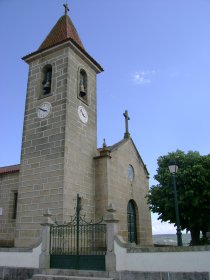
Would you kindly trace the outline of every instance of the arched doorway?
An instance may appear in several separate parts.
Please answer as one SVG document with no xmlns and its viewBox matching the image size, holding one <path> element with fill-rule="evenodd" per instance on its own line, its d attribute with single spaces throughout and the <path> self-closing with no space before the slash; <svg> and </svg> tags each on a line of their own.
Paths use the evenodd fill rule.
<svg viewBox="0 0 210 280">
<path fill-rule="evenodd" d="M 128 203 L 127 209 L 127 213 L 128 231 L 128 242 L 131 243 L 136 243 L 137 245 L 137 234 L 136 217 L 136 213 L 135 204 L 133 200 L 130 200 Z"/>
</svg>

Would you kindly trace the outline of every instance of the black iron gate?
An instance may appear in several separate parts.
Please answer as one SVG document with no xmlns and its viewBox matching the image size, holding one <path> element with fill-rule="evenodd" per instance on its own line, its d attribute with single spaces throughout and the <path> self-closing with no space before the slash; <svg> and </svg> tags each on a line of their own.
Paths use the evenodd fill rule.
<svg viewBox="0 0 210 280">
<path fill-rule="evenodd" d="M 94 270 L 105 270 L 106 239 L 106 224 L 100 223 L 102 222 L 97 223 L 87 222 L 80 215 L 81 205 L 80 207 L 81 198 L 77 194 L 77 202 L 76 213 L 74 217 L 70 223 L 63 225 L 54 225 L 50 227 L 50 267 L 53 268 L 73 269 Z"/>
</svg>

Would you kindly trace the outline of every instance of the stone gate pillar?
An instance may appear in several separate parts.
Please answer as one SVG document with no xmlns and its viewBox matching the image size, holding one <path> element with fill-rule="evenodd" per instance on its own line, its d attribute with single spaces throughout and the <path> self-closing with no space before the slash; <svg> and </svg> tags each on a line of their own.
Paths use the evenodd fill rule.
<svg viewBox="0 0 210 280">
<path fill-rule="evenodd" d="M 106 271 L 116 271 L 116 256 L 114 250 L 114 238 L 116 234 L 117 236 L 118 230 L 118 223 L 119 221 L 116 216 L 116 212 L 115 207 L 111 204 L 110 204 L 105 215 L 104 220 L 106 222 L 107 226 L 107 234 L 106 238 L 107 246 L 107 251 L 105 260 L 106 262 Z"/>
<path fill-rule="evenodd" d="M 44 216 L 44 220 L 42 224 L 41 222 L 42 230 L 42 240 L 41 253 L 39 257 L 39 267 L 42 268 L 50 268 L 50 226 L 54 224 L 53 220 L 51 219 L 52 215 L 48 209 L 43 215 Z"/>
</svg>

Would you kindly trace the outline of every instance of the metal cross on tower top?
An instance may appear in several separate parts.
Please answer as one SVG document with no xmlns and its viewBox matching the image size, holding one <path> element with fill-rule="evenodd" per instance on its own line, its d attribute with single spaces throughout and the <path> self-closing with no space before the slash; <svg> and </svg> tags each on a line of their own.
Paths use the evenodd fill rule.
<svg viewBox="0 0 210 280">
<path fill-rule="evenodd" d="M 65 14 L 66 16 L 69 10 L 67 0 L 65 4 L 63 4 L 63 5 L 65 9 Z"/>
<path fill-rule="evenodd" d="M 130 134 L 128 128 L 128 122 L 130 119 L 129 114 L 128 116 L 128 112 L 126 109 L 124 113 L 123 114 L 123 115 L 125 118 L 125 129 L 124 138 L 129 138 L 130 136 Z"/>
</svg>

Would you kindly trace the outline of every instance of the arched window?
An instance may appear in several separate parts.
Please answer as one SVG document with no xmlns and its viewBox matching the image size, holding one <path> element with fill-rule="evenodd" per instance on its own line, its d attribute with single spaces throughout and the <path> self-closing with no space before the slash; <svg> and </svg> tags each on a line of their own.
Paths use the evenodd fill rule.
<svg viewBox="0 0 210 280">
<path fill-rule="evenodd" d="M 43 94 L 44 96 L 50 94 L 51 92 L 52 76 L 52 66 L 50 65 L 48 65 L 44 67 L 43 71 L 43 75 L 42 86 Z"/>
<path fill-rule="evenodd" d="M 127 213 L 128 231 L 128 242 L 131 243 L 136 243 L 137 245 L 137 234 L 136 217 L 136 212 L 135 205 L 133 200 L 130 200 L 128 203 L 127 209 Z"/>
<path fill-rule="evenodd" d="M 87 103 L 87 74 L 85 70 L 84 69 L 80 69 L 79 74 L 79 84 L 78 95 L 83 101 Z"/>
</svg>

